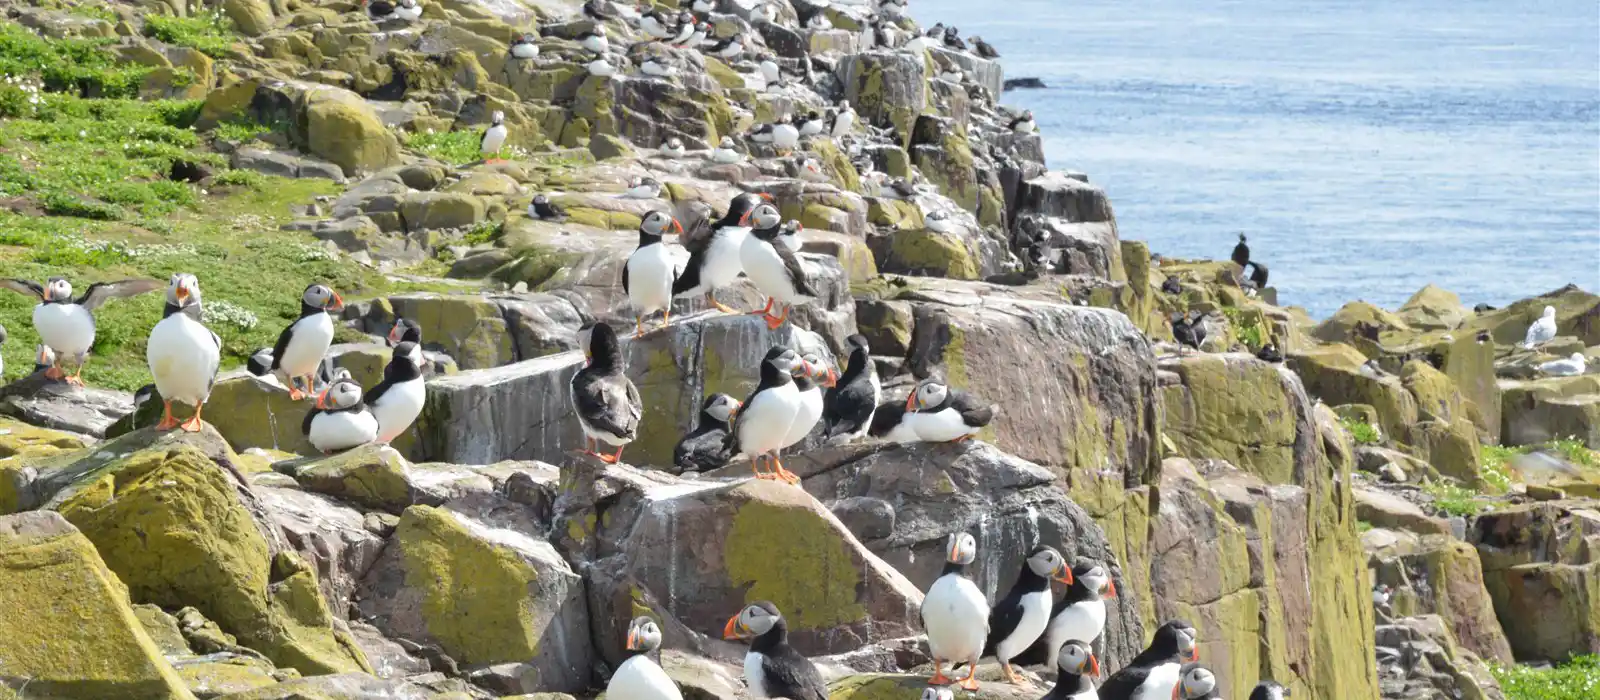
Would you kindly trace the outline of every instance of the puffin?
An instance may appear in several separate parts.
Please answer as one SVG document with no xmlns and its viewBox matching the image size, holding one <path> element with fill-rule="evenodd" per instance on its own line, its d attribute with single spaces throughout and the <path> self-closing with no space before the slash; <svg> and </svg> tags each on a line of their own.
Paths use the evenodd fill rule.
<svg viewBox="0 0 1600 700">
<path fill-rule="evenodd" d="M 968 48 L 965 43 L 959 36 L 959 28 L 952 26 L 947 29 L 943 39 L 945 47 L 959 51 L 964 51 Z"/>
<path fill-rule="evenodd" d="M 820 422 L 824 411 L 824 390 L 834 388 L 838 378 L 837 373 L 815 354 L 808 353 L 802 356 L 802 371 L 794 375 L 794 381 L 799 394 L 798 410 L 789 427 L 780 449 L 786 449 L 803 441 Z"/>
<path fill-rule="evenodd" d="M 302 293 L 300 316 L 281 332 L 271 352 L 271 362 L 259 376 L 272 372 L 288 390 L 291 400 L 301 400 L 309 397 L 314 388 L 314 376 L 334 337 L 334 323 L 328 312 L 344 309 L 343 300 L 329 287 L 319 284 L 312 284 Z M 251 363 L 252 370 L 261 369 L 255 363 Z M 304 392 L 299 386 L 304 381 Z"/>
<path fill-rule="evenodd" d="M 402 317 L 397 317 L 386 337 L 387 344 L 391 349 L 403 342 L 411 342 L 420 346 L 422 341 L 420 325 L 415 321 Z"/>
<path fill-rule="evenodd" d="M 426 396 L 423 372 L 425 361 L 422 349 L 416 342 L 402 341 L 393 348 L 391 360 L 384 368 L 382 380 L 365 394 L 364 400 L 376 420 L 378 428 L 375 441 L 381 444 L 388 444 L 412 425 L 422 410 Z"/>
<path fill-rule="evenodd" d="M 1187 346 L 1199 351 L 1207 335 L 1203 316 L 1197 312 L 1175 313 L 1171 315 L 1170 322 L 1174 338 L 1179 345 L 1179 353 L 1182 354 L 1183 347 Z"/>
<path fill-rule="evenodd" d="M 929 213 L 924 219 L 925 227 L 929 230 L 938 233 L 952 233 L 956 228 L 954 219 L 952 213 L 948 210 L 940 209 Z"/>
<path fill-rule="evenodd" d="M 906 411 L 903 402 L 890 401 L 879 405 L 875 410 L 867 432 L 869 436 L 900 444 L 908 444 L 920 441 L 913 424 L 907 419 L 910 413 Z"/>
<path fill-rule="evenodd" d="M 378 421 L 364 402 L 361 387 L 352 379 L 338 379 L 318 396 L 314 409 L 308 412 L 302 423 L 302 431 L 314 448 L 326 455 L 354 448 L 375 441 L 379 431 Z"/>
<path fill-rule="evenodd" d="M 673 45 L 682 45 L 688 40 L 695 30 L 697 25 L 694 15 L 687 11 L 682 11 L 678 16 L 679 23 L 675 34 L 666 42 Z"/>
<path fill-rule="evenodd" d="M 1047 546 L 1039 546 L 1034 549 L 1024 561 L 1018 578 L 1008 593 L 992 607 L 988 622 L 989 634 L 982 656 L 994 656 L 1000 664 L 1002 673 L 1008 682 L 1015 684 L 1020 681 L 1011 666 L 1011 659 L 1026 650 L 1045 632 L 1050 616 L 1052 601 L 1050 586 L 1051 579 L 1070 585 L 1074 580 L 1070 569 L 1059 551 Z"/>
<path fill-rule="evenodd" d="M 801 121 L 798 128 L 799 136 L 804 137 L 819 135 L 824 131 L 825 126 L 825 122 L 821 115 L 813 110 Z"/>
<path fill-rule="evenodd" d="M 1247 700 L 1283 700 L 1292 696 L 1290 689 L 1274 681 L 1268 680 L 1262 680 L 1252 691 Z"/>
<path fill-rule="evenodd" d="M 370 19 L 376 22 L 381 22 L 390 19 L 394 14 L 397 5 L 389 0 L 362 0 L 364 6 Z"/>
<path fill-rule="evenodd" d="M 672 63 L 668 57 L 663 57 L 651 56 L 643 61 L 640 66 L 641 72 L 650 76 L 664 78 L 671 78 L 677 74 L 677 67 Z"/>
<path fill-rule="evenodd" d="M 742 37 L 738 34 L 734 34 L 733 36 L 715 43 L 711 46 L 705 49 L 704 52 L 723 59 L 731 59 L 736 57 L 743 52 L 744 46 Z"/>
<path fill-rule="evenodd" d="M 637 199 L 651 199 L 656 198 L 661 194 L 662 186 L 660 182 L 652 178 L 646 177 L 633 177 L 630 182 L 627 189 L 618 196 L 622 198 Z"/>
<path fill-rule="evenodd" d="M 615 330 L 605 323 L 589 322 L 578 331 L 578 338 L 587 362 L 571 379 L 571 402 L 586 439 L 586 448 L 582 453 L 595 456 L 608 465 L 617 463 L 625 446 L 636 438 L 642 414 L 642 401 L 636 386 L 624 374 L 620 346 Z M 596 452 L 599 441 L 617 447 L 614 454 L 603 454 Z"/>
<path fill-rule="evenodd" d="M 925 31 L 925 36 L 931 38 L 942 38 L 946 31 L 945 25 L 942 22 L 938 22 L 932 27 Z"/>
<path fill-rule="evenodd" d="M 660 154 L 664 157 L 672 159 L 682 158 L 686 152 L 685 146 L 680 138 L 673 137 L 659 149 Z"/>
<path fill-rule="evenodd" d="M 792 115 L 784 115 L 777 124 L 773 125 L 771 131 L 771 142 L 780 154 L 786 154 L 798 145 L 800 136 L 799 130 L 793 123 Z"/>
<path fill-rule="evenodd" d="M 999 409 L 996 404 L 984 404 L 972 395 L 949 387 L 940 381 L 929 379 L 921 383 L 907 398 L 905 410 L 913 414 L 910 421 L 922 442 L 963 442 L 975 436 L 992 421 Z"/>
<path fill-rule="evenodd" d="M 1256 357 L 1263 361 L 1276 364 L 1284 361 L 1283 355 L 1274 342 L 1268 341 L 1256 352 Z"/>
<path fill-rule="evenodd" d="M 533 35 L 525 33 L 520 35 L 515 39 L 510 47 L 510 53 L 514 59 L 532 59 L 538 57 L 540 49 Z"/>
<path fill-rule="evenodd" d="M 825 13 L 818 11 L 811 15 L 805 22 L 803 26 L 807 29 L 813 31 L 825 31 L 833 29 L 833 25 Z"/>
<path fill-rule="evenodd" d="M 504 123 L 504 115 L 502 111 L 497 110 L 492 113 L 491 125 L 484 132 L 480 140 L 480 154 L 489 162 L 499 162 L 497 155 L 505 144 L 509 133 L 508 129 Z"/>
<path fill-rule="evenodd" d="M 739 313 L 718 301 L 714 297 L 715 290 L 733 283 L 744 271 L 741 252 L 743 243 L 750 233 L 749 219 L 754 209 L 764 201 L 772 201 L 771 196 L 763 193 L 742 193 L 731 200 L 726 214 L 711 226 L 710 236 L 689 242 L 690 259 L 674 283 L 673 296 L 677 298 L 704 294 L 708 303 L 724 313 Z"/>
<path fill-rule="evenodd" d="M 744 660 L 744 674 L 750 695 L 755 698 L 783 698 L 789 700 L 827 700 L 827 689 L 821 673 L 812 662 L 790 646 L 787 640 L 787 624 L 774 604 L 768 601 L 758 601 L 748 605 L 725 624 L 724 639 L 750 639 L 750 648 Z"/>
<path fill-rule="evenodd" d="M 643 320 L 658 311 L 662 312 L 662 328 L 669 324 L 672 299 L 672 289 L 676 271 L 676 263 L 662 236 L 671 228 L 681 237 L 683 230 L 677 219 L 662 211 L 650 211 L 641 222 L 637 247 L 627 260 L 622 271 L 622 287 L 636 313 L 636 338 L 644 335 Z"/>
<path fill-rule="evenodd" d="M 1100 700 L 1159 700 L 1173 697 L 1180 680 L 1182 663 L 1198 661 L 1197 633 L 1191 625 L 1181 620 L 1170 620 L 1157 629 L 1150 645 L 1099 687 Z"/>
<path fill-rule="evenodd" d="M 946 549 L 946 562 L 941 574 L 929 588 L 920 610 L 920 616 L 926 633 L 935 671 L 928 683 L 941 686 L 957 680 L 944 675 L 942 666 L 945 661 L 965 662 L 969 669 L 966 677 L 959 682 L 960 687 L 970 691 L 979 689 L 975 674 L 989 631 L 990 607 L 984 594 L 966 574 L 966 569 L 976 558 L 976 542 L 973 536 L 964 532 L 950 534 Z"/>
<path fill-rule="evenodd" d="M 1054 652 L 1058 672 L 1055 684 L 1042 700 L 1098 700 L 1099 696 L 1090 677 L 1099 675 L 1100 669 L 1098 661 L 1092 652 L 1089 643 L 1081 640 L 1070 639 Z"/>
<path fill-rule="evenodd" d="M 655 39 L 666 39 L 672 37 L 674 33 L 669 21 L 656 9 L 652 8 L 641 16 L 639 23 L 640 29 L 647 35 Z"/>
<path fill-rule="evenodd" d="M 904 178 L 895 178 L 890 182 L 890 187 L 893 194 L 902 199 L 909 199 L 915 197 L 920 193 L 915 184 L 908 179 Z"/>
<path fill-rule="evenodd" d="M 781 86 L 783 81 L 781 68 L 773 58 L 769 55 L 762 58 L 759 64 L 759 70 L 768 89 Z"/>
<path fill-rule="evenodd" d="M 1182 293 L 1182 288 L 1181 284 L 1176 277 L 1169 276 L 1162 282 L 1161 289 L 1162 292 L 1170 295 L 1178 295 Z"/>
<path fill-rule="evenodd" d="M 576 39 L 580 46 L 591 53 L 599 55 L 607 52 L 609 45 L 604 27 L 598 25 L 590 32 L 585 32 Z"/>
<path fill-rule="evenodd" d="M 856 114 L 848 100 L 842 100 L 837 108 L 837 112 L 832 122 L 829 126 L 828 131 L 835 139 L 841 138 L 850 133 L 856 118 Z"/>
<path fill-rule="evenodd" d="M 753 472 L 759 479 L 780 479 L 797 484 L 800 478 L 784 468 L 777 455 L 800 408 L 800 392 L 792 377 L 799 371 L 809 371 L 799 356 L 792 350 L 782 346 L 773 346 L 765 356 L 760 366 L 760 380 L 752 394 L 742 402 L 726 441 L 729 447 L 750 458 Z M 761 457 L 770 457 L 772 468 L 766 471 L 761 468 Z"/>
<path fill-rule="evenodd" d="M 1269 271 L 1267 267 L 1252 259 L 1248 265 L 1248 278 L 1256 290 L 1266 289 L 1269 276 Z"/>
<path fill-rule="evenodd" d="M 1531 324 L 1526 333 L 1523 348 L 1531 348 L 1542 345 L 1554 339 L 1557 333 L 1557 325 L 1556 312 L 1553 306 L 1546 305 L 1543 309 L 1541 317 Z M 38 326 L 37 313 L 36 309 L 35 325 Z"/>
<path fill-rule="evenodd" d="M 694 429 L 679 441 L 674 450 L 674 464 L 685 472 L 698 471 L 709 471 L 726 465 L 734 455 L 727 442 L 731 421 L 740 408 L 740 402 L 727 394 L 717 393 L 706 397 L 702 405 L 698 421 Z"/>
<path fill-rule="evenodd" d="M 651 617 L 642 616 L 632 619 L 626 637 L 625 649 L 629 656 L 617 669 L 607 684 L 606 697 L 633 700 L 682 700 L 682 694 L 676 685 L 650 655 L 658 650 L 662 642 L 662 634 L 656 622 Z"/>
<path fill-rule="evenodd" d="M 799 239 L 799 234 L 803 229 L 803 225 L 797 220 L 791 219 L 784 222 L 781 227 L 779 234 L 776 240 L 781 243 L 792 251 L 799 252 L 803 247 L 803 242 Z"/>
<path fill-rule="evenodd" d="M 752 211 L 750 218 L 751 231 L 741 243 L 740 261 L 745 272 L 758 289 L 768 297 L 767 305 L 759 312 L 765 317 L 769 329 L 776 329 L 784 323 L 793 305 L 804 303 L 819 295 L 807 276 L 796 252 L 778 240 L 782 230 L 781 217 L 774 205 L 763 203 Z M 772 311 L 774 304 L 781 304 L 783 308 L 779 315 L 773 316 Z"/>
<path fill-rule="evenodd" d="M 586 67 L 590 75 L 609 78 L 616 74 L 616 66 L 609 61 L 604 56 L 600 56 L 589 62 Z"/>
<path fill-rule="evenodd" d="M 685 40 L 681 44 L 680 48 L 694 48 L 699 46 L 705 42 L 707 37 L 713 35 L 712 27 L 709 23 L 701 22 L 694 26 L 693 30 Z"/>
<path fill-rule="evenodd" d="M 738 151 L 735 141 L 729 136 L 723 136 L 720 141 L 718 147 L 713 150 L 711 156 L 712 161 L 719 164 L 729 164 L 738 163 L 743 160 L 743 154 Z"/>
<path fill-rule="evenodd" d="M 74 386 L 82 386 L 81 373 L 96 338 L 96 327 L 93 311 L 111 299 L 132 297 L 162 288 L 158 279 L 130 279 L 92 284 L 75 300 L 71 283 L 62 277 L 52 277 L 43 284 L 23 279 L 0 279 L 0 285 L 19 293 L 37 298 L 39 302 L 32 310 L 32 322 L 42 342 L 53 350 L 56 361 L 45 373 L 49 379 L 64 379 Z M 72 375 L 65 375 L 60 363 L 69 358 L 77 369 Z"/>
<path fill-rule="evenodd" d="M 200 288 L 196 276 L 186 273 L 175 273 L 170 277 L 162 319 L 153 327 L 147 343 L 147 362 L 157 390 L 164 400 L 163 418 L 155 429 L 163 431 L 179 428 L 187 432 L 198 432 L 202 429 L 201 410 L 213 387 L 220 363 L 221 344 L 218 336 L 203 324 Z M 193 416 L 180 424 L 172 415 L 171 408 L 174 400 L 195 406 Z"/>
<path fill-rule="evenodd" d="M 1107 617 L 1105 598 L 1117 596 L 1114 582 L 1105 567 L 1086 559 L 1073 568 L 1073 584 L 1069 586 L 1064 597 L 1053 604 L 1050 620 L 1045 632 L 1038 642 L 1016 658 L 1018 664 L 1043 663 L 1046 668 L 1058 666 L 1057 653 L 1071 639 L 1091 645 L 1103 632 Z"/>
<path fill-rule="evenodd" d="M 1008 125 L 1011 130 L 1016 133 L 1028 134 L 1036 132 L 1036 125 L 1031 110 L 1025 110 L 1022 115 L 1015 118 Z"/>
<path fill-rule="evenodd" d="M 953 63 L 942 70 L 939 74 L 939 79 L 941 80 L 959 85 L 963 84 L 966 77 L 964 71 Z"/>
<path fill-rule="evenodd" d="M 793 157 L 783 162 L 786 173 L 791 177 L 810 182 L 828 182 L 830 178 L 821 169 L 820 165 L 816 160 L 797 152 Z"/>
<path fill-rule="evenodd" d="M 829 389 L 824 398 L 824 418 L 826 422 L 828 439 L 844 436 L 846 442 L 855 440 L 866 434 L 873 423 L 875 413 L 882 399 L 882 391 L 875 365 L 870 356 L 870 346 L 866 336 L 854 333 L 845 340 L 850 349 L 846 370 L 834 387 Z"/>
<path fill-rule="evenodd" d="M 996 59 L 1000 57 L 999 52 L 979 36 L 975 35 L 971 38 L 972 49 L 979 57 L 987 59 Z"/>
<path fill-rule="evenodd" d="M 567 213 L 563 208 L 551 202 L 545 194 L 537 194 L 532 198 L 527 211 L 529 217 L 545 221 L 560 222 L 567 220 Z"/>
<path fill-rule="evenodd" d="M 1180 700 L 1212 700 L 1219 697 L 1215 692 L 1217 684 L 1216 676 L 1208 669 L 1197 663 L 1190 663 L 1184 665 L 1180 670 L 1180 681 L 1174 689 L 1173 698 Z"/>
<path fill-rule="evenodd" d="M 1247 239 L 1245 233 L 1238 233 L 1238 241 L 1231 254 L 1231 259 L 1234 263 L 1242 268 L 1250 262 L 1250 250 L 1247 244 Z"/>
<path fill-rule="evenodd" d="M 400 0 L 398 5 L 394 10 L 393 17 L 409 22 L 414 22 L 422 17 L 422 9 L 419 0 Z"/>
</svg>

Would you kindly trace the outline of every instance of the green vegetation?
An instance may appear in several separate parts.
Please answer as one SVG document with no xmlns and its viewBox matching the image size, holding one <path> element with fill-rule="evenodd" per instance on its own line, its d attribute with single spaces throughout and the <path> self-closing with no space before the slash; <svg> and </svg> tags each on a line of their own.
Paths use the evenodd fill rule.
<svg viewBox="0 0 1600 700">
<path fill-rule="evenodd" d="M 1422 485 L 1423 491 L 1433 498 L 1434 507 L 1442 513 L 1451 516 L 1474 516 L 1489 509 L 1489 505 L 1480 499 L 1476 491 L 1452 483 L 1442 482 L 1427 482 Z"/>
<path fill-rule="evenodd" d="M 1349 417 L 1340 418 L 1341 424 L 1352 436 L 1357 444 L 1377 444 L 1381 442 L 1381 435 L 1376 427 L 1364 421 Z"/>
<path fill-rule="evenodd" d="M 136 97 L 141 83 L 155 69 L 145 66 L 116 64 L 113 55 L 105 48 L 117 43 L 117 39 L 45 39 L 12 22 L 0 22 L 0 75 L 14 79 L 32 77 L 41 80 L 44 90 L 90 97 L 121 98 Z M 31 116 L 26 114 L 10 113 L 0 109 L 0 117 Z M 7 102 L 0 98 L 0 106 Z"/>
<path fill-rule="evenodd" d="M 218 124 L 212 131 L 213 137 L 226 141 L 237 143 L 247 143 L 254 140 L 260 136 L 273 131 L 272 127 L 251 122 L 236 122 L 231 121 Z"/>
<path fill-rule="evenodd" d="M 1512 447 L 1495 445 L 1485 446 L 1480 449 L 1481 474 L 1494 493 L 1504 493 L 1509 490 L 1516 477 L 1512 464 L 1517 456 L 1540 450 L 1552 452 L 1590 475 L 1591 479 L 1600 478 L 1600 453 L 1590 449 L 1582 440 L 1570 437 L 1538 445 Z"/>
<path fill-rule="evenodd" d="M 1243 309 L 1236 307 L 1221 307 L 1221 311 L 1227 319 L 1237 338 L 1240 342 L 1253 351 L 1258 350 L 1270 339 L 1270 332 L 1262 325 L 1260 315 L 1256 313 L 1246 314 Z"/>
<path fill-rule="evenodd" d="M 462 245 L 475 246 L 490 243 L 502 236 L 504 221 L 485 221 L 479 223 L 462 238 Z"/>
<path fill-rule="evenodd" d="M 1500 667 L 1491 666 L 1491 671 L 1498 681 L 1508 700 L 1589 700 L 1600 696 L 1600 655 L 1575 656 L 1566 663 L 1556 667 L 1539 669 L 1524 666 Z"/>
<path fill-rule="evenodd" d="M 1480 473 L 1487 484 L 1494 493 L 1504 493 L 1510 490 L 1512 479 L 1509 464 L 1514 457 L 1524 452 L 1524 448 L 1517 448 L 1494 445 L 1480 447 Z"/>
<path fill-rule="evenodd" d="M 146 15 L 145 34 L 151 37 L 172 45 L 192 48 L 215 58 L 225 57 L 234 42 L 232 21 L 218 9 L 188 17 L 180 17 L 152 14 Z"/>
<path fill-rule="evenodd" d="M 444 162 L 457 164 L 472 162 L 481 159 L 480 146 L 482 134 L 474 131 L 452 131 L 448 132 L 426 132 L 407 135 L 404 139 L 404 146 Z"/>
</svg>

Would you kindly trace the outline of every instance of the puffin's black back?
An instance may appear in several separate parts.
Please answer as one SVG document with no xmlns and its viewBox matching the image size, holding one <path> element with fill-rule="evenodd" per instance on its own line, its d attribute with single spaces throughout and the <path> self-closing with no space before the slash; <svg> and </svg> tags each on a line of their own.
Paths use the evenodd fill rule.
<svg viewBox="0 0 1600 700">
<path fill-rule="evenodd" d="M 827 390 L 824 399 L 824 415 L 830 436 L 858 430 L 876 408 L 873 402 L 873 377 L 869 371 L 871 362 L 870 349 L 865 338 L 859 334 L 850 336 L 847 341 L 852 347 L 846 369 L 835 386 Z"/>
<path fill-rule="evenodd" d="M 772 604 L 765 601 L 756 602 L 778 618 L 772 629 L 752 639 L 750 651 L 762 655 L 762 669 L 766 697 L 787 698 L 791 700 L 828 700 L 826 685 L 819 671 L 811 661 L 787 643 L 787 624 Z"/>
<path fill-rule="evenodd" d="M 1080 577 L 1096 566 L 1095 562 L 1084 560 L 1073 567 L 1073 582 L 1068 588 L 1063 598 L 1054 602 L 1049 616 L 1052 621 L 1075 603 L 1091 599 L 1095 597 Z M 1042 634 L 1036 642 L 1012 660 L 1013 664 L 1022 666 L 1042 664 L 1047 661 L 1047 634 Z"/>
<path fill-rule="evenodd" d="M 1171 620 L 1159 627 L 1149 646 L 1099 687 L 1100 700 L 1128 700 L 1144 681 L 1152 669 L 1164 663 L 1183 663 L 1185 659 L 1179 658 L 1178 629 L 1192 627 L 1182 620 Z"/>
<path fill-rule="evenodd" d="M 1034 572 L 1028 564 L 1028 559 L 1046 549 L 1041 546 L 1029 552 L 1028 558 L 1024 558 L 1018 578 L 1006 595 L 991 608 L 989 623 L 990 632 L 982 655 L 989 656 L 993 654 L 998 644 L 1014 631 L 1022 619 L 1021 599 L 1026 594 L 1049 590 L 1050 584 L 1049 579 Z"/>
</svg>

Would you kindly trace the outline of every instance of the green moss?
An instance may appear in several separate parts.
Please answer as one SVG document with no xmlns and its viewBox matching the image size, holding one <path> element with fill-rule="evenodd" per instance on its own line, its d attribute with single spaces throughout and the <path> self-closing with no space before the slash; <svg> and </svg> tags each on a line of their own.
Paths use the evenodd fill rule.
<svg viewBox="0 0 1600 700">
<path fill-rule="evenodd" d="M 706 73 L 725 89 L 739 89 L 745 87 L 745 82 L 742 76 L 733 70 L 720 60 L 707 55 L 704 59 Z"/>
<path fill-rule="evenodd" d="M 1183 384 L 1161 389 L 1166 419 L 1165 432 L 1178 446 L 1179 454 L 1190 457 L 1225 459 L 1273 484 L 1293 483 L 1296 437 L 1295 409 L 1278 369 L 1261 362 L 1232 360 L 1222 355 L 1195 355 L 1184 358 L 1177 368 Z"/>
<path fill-rule="evenodd" d="M 464 164 L 482 159 L 480 144 L 482 138 L 482 132 L 474 130 L 461 130 L 440 132 L 412 134 L 405 136 L 403 143 L 405 147 L 446 163 Z"/>
<path fill-rule="evenodd" d="M 843 538 L 815 511 L 807 498 L 786 504 L 754 499 L 741 506 L 735 515 L 723 550 L 729 579 L 735 586 L 746 586 L 745 601 L 771 600 L 795 629 L 813 630 L 827 629 L 864 619 L 867 613 L 856 597 L 861 575 Z"/>
<path fill-rule="evenodd" d="M 849 157 L 837 148 L 831 140 L 819 139 L 813 141 L 808 150 L 815 156 L 829 175 L 834 184 L 847 191 L 858 192 L 861 188 L 859 175 Z"/>
<path fill-rule="evenodd" d="M 41 80 L 45 90 L 97 97 L 136 98 L 141 83 L 156 68 L 140 65 L 118 65 L 113 54 L 106 48 L 119 43 L 117 38 L 44 38 L 13 22 L 0 20 L 0 74 L 18 78 L 33 77 Z M 2 109 L 0 117 L 25 116 L 8 109 Z M 0 107 L 13 102 L 0 93 Z"/>
<path fill-rule="evenodd" d="M 405 460 L 396 452 L 376 445 L 368 445 L 333 456 L 305 461 L 281 463 L 274 468 L 293 477 L 304 487 L 309 490 L 339 497 L 367 507 L 380 509 L 397 514 L 412 504 L 413 494 Z"/>
<path fill-rule="evenodd" d="M 232 20 L 221 12 L 215 10 L 200 13 L 187 17 L 179 17 L 155 14 L 145 14 L 145 34 L 169 44 L 193 48 L 215 58 L 226 57 L 235 42 Z"/>
<path fill-rule="evenodd" d="M 487 664 L 511 661 L 525 661 L 537 654 L 533 600 L 529 592 L 539 579 L 536 570 L 508 548 L 475 537 L 449 511 L 417 505 L 406 510 L 396 529 L 392 546 L 398 546 L 404 558 L 407 586 L 422 591 L 422 614 L 431 636 L 457 661 L 469 664 Z"/>
<path fill-rule="evenodd" d="M 1600 693 L 1600 655 L 1575 656 L 1565 663 L 1551 668 L 1536 668 L 1525 666 L 1500 667 L 1492 665 L 1490 669 L 1508 700 L 1590 700 Z"/>
<path fill-rule="evenodd" d="M 1490 508 L 1486 502 L 1479 499 L 1476 491 L 1447 482 L 1428 482 L 1423 484 L 1423 491 L 1432 497 L 1434 509 L 1448 516 L 1474 516 Z"/>
<path fill-rule="evenodd" d="M 1341 418 L 1341 424 L 1357 444 L 1378 444 L 1383 441 L 1377 428 L 1365 421 L 1350 417 Z"/>
<path fill-rule="evenodd" d="M 978 267 L 963 241 L 955 237 L 940 234 L 925 230 L 908 230 L 894 234 L 886 267 L 913 274 L 930 274 L 954 279 L 973 280 L 978 278 Z"/>
</svg>

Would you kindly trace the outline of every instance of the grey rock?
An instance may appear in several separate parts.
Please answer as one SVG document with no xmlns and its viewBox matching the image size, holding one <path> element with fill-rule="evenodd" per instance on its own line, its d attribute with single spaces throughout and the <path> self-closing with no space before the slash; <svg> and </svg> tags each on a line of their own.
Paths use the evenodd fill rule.
<svg viewBox="0 0 1600 700">
<path fill-rule="evenodd" d="M 1017 214 L 1034 213 L 1061 218 L 1073 223 L 1088 222 L 1114 222 L 1112 206 L 1103 189 L 1060 171 L 1052 171 L 1040 176 L 1022 181 L 1019 186 L 1017 200 L 1013 209 Z"/>
<path fill-rule="evenodd" d="M 830 503 L 830 509 L 856 536 L 864 541 L 879 540 L 890 536 L 894 530 L 896 515 L 894 506 L 888 501 L 879 498 L 867 497 L 850 497 Z"/>
<path fill-rule="evenodd" d="M 98 438 L 106 437 L 107 429 L 134 410 L 132 394 L 95 388 L 75 388 L 63 382 L 47 379 L 42 372 L 24 377 L 0 388 L 0 413 L 34 425 L 78 433 Z"/>
<path fill-rule="evenodd" d="M 360 578 L 375 562 L 385 542 L 366 528 L 363 514 L 328 497 L 294 488 L 264 487 L 257 483 L 255 490 L 266 506 L 275 525 L 281 530 L 289 544 L 315 568 L 319 585 L 336 619 L 347 619 L 350 607 L 350 600 Z"/>
</svg>

